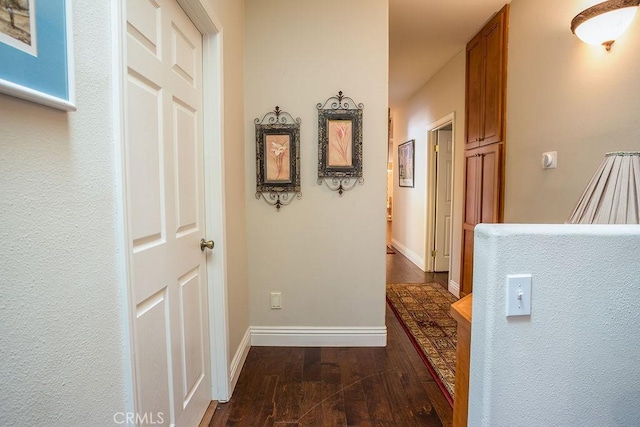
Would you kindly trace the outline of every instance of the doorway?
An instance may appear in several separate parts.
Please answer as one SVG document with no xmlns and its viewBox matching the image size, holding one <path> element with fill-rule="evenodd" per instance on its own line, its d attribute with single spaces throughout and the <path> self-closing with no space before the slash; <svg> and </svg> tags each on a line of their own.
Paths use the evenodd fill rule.
<svg viewBox="0 0 640 427">
<path fill-rule="evenodd" d="M 452 223 L 454 164 L 454 117 L 453 113 L 446 116 L 429 126 L 428 131 L 428 163 L 427 186 L 428 196 L 426 250 L 427 270 L 433 272 L 449 272 L 451 264 Z"/>
<path fill-rule="evenodd" d="M 127 333 L 130 337 L 133 413 L 150 414 L 176 425 L 196 425 L 213 398 L 225 401 L 230 395 L 224 258 L 225 252 L 222 159 L 222 96 L 220 27 L 199 0 L 164 0 L 153 2 L 142 0 L 120 0 L 117 4 L 119 28 L 113 52 L 120 72 L 115 74 L 120 86 L 115 114 L 121 137 L 119 149 L 124 232 L 122 239 L 127 287 L 128 315 Z M 215 252 L 210 252 L 211 246 L 200 240 L 216 240 Z"/>
</svg>

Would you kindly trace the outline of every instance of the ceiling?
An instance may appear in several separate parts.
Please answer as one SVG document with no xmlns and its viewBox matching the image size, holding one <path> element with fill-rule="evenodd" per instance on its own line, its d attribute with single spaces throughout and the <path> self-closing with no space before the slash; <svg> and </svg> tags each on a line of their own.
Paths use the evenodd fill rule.
<svg viewBox="0 0 640 427">
<path fill-rule="evenodd" d="M 465 48 L 466 44 L 482 27 L 508 0 L 389 0 L 389 102 L 392 107 L 405 100 L 413 94 L 460 51 Z"/>
</svg>

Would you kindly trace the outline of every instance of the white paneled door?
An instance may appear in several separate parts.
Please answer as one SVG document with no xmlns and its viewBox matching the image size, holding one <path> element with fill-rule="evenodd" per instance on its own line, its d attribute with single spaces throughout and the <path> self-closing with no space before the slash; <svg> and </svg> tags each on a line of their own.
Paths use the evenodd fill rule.
<svg viewBox="0 0 640 427">
<path fill-rule="evenodd" d="M 437 130 L 437 141 L 439 149 L 437 155 L 437 169 L 436 210 L 434 271 L 441 272 L 445 272 L 449 270 L 449 266 L 451 247 L 452 180 L 452 152 L 453 148 L 452 135 L 452 131 L 442 130 Z"/>
<path fill-rule="evenodd" d="M 202 75 L 202 36 L 175 0 L 126 0 L 127 32 L 126 48 L 127 71 L 125 114 L 127 171 L 126 176 L 131 262 L 131 296 L 135 304 L 134 323 L 134 364 L 138 421 L 153 420 L 157 424 L 184 426 L 197 425 L 211 400 L 211 385 L 206 256 L 201 250 L 200 239 L 205 237 L 203 152 Z"/>
</svg>

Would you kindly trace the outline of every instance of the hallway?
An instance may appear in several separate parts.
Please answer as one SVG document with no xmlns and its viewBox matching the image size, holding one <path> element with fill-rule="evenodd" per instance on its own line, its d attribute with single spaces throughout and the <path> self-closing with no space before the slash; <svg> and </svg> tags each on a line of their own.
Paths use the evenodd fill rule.
<svg viewBox="0 0 640 427">
<path fill-rule="evenodd" d="M 424 272 L 396 249 L 394 248 L 396 254 L 386 254 L 386 283 L 438 283 L 447 289 L 448 284 L 448 273 L 430 273 Z M 392 223 L 390 220 L 387 224 L 387 246 L 392 247 L 391 242 L 391 237 Z"/>
<path fill-rule="evenodd" d="M 332 427 L 349 425 L 366 426 L 376 425 L 411 426 L 450 426 L 452 422 L 452 409 L 392 311 L 387 304 L 386 317 L 388 339 L 386 348 L 304 348 L 282 347 L 252 347 L 231 400 L 227 403 L 217 405 L 209 426 L 251 426 L 255 425 L 320 426 Z M 387 283 L 418 283 L 437 282 L 446 287 L 447 273 L 424 273 L 397 251 L 387 255 Z"/>
</svg>

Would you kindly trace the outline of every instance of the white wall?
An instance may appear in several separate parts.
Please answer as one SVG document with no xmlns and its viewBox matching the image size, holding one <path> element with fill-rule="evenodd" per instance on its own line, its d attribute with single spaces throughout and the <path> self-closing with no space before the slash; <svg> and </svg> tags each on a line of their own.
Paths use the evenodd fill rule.
<svg viewBox="0 0 640 427">
<path fill-rule="evenodd" d="M 232 362 L 238 351 L 243 351 L 242 340 L 249 327 L 247 262 L 246 211 L 244 194 L 245 180 L 244 159 L 245 155 L 244 138 L 244 2 L 235 0 L 210 0 L 217 18 L 222 23 L 223 85 L 224 96 L 223 105 L 224 134 L 223 138 L 224 154 L 226 235 L 225 235 L 227 284 L 227 311 L 229 323 L 229 362 Z"/>
<path fill-rule="evenodd" d="M 0 94 L 0 277 L 0 425 L 78 425 L 111 425 L 114 413 L 128 411 L 131 400 L 126 354 L 124 294 L 120 274 L 122 269 L 117 218 L 114 132 L 112 115 L 111 2 L 73 2 L 73 24 L 76 70 L 77 112 L 65 113 Z"/>
<path fill-rule="evenodd" d="M 245 69 L 245 126 L 247 223 L 249 250 L 250 317 L 252 326 L 281 328 L 348 327 L 383 328 L 385 305 L 385 212 L 387 137 L 388 4 L 385 0 L 369 0 L 305 2 L 303 7 L 295 0 L 272 2 L 246 0 Z M 317 105 L 340 91 L 364 104 L 364 183 L 341 196 L 317 184 Z M 303 197 L 282 208 L 280 212 L 255 197 L 255 136 L 253 120 L 274 109 L 276 105 L 301 119 L 301 176 Z M 283 309 L 270 310 L 269 291 L 281 291 Z M 326 344 L 336 343 L 329 337 Z"/>
<path fill-rule="evenodd" d="M 640 150 L 640 122 L 637 118 L 640 111 L 640 82 L 637 77 L 640 73 L 640 52 L 637 48 L 637 42 L 640 38 L 640 19 L 636 18 L 629 31 L 614 43 L 611 52 L 606 52 L 604 48 L 583 44 L 569 29 L 570 20 L 594 0 L 555 1 L 551 0 L 515 0 L 511 4 L 510 19 L 507 100 L 507 131 L 505 207 L 505 222 L 529 222 L 556 223 L 566 221 L 591 177 L 608 151 Z M 546 151 L 558 151 L 558 169 L 542 170 L 540 164 L 541 154 Z"/>
<path fill-rule="evenodd" d="M 427 132 L 429 125 L 451 113 L 455 113 L 454 146 L 454 179 L 452 261 L 450 279 L 459 286 L 462 219 L 462 193 L 464 161 L 465 85 L 465 50 L 462 50 L 414 95 L 405 103 L 393 108 L 394 128 L 394 190 L 392 236 L 394 245 L 421 268 L 425 268 L 426 256 L 426 222 L 429 197 L 427 193 L 427 167 L 430 153 L 427 153 Z M 416 142 L 415 188 L 398 187 L 397 156 L 397 145 L 414 138 Z"/>
<path fill-rule="evenodd" d="M 475 256 L 469 404 L 469 426 L 628 426 L 640 424 L 639 389 L 640 369 L 637 359 L 640 336 L 638 303 L 640 296 L 638 284 L 640 251 L 640 228 L 636 226 L 518 225 L 478 225 L 475 232 Z M 505 315 L 506 274 L 532 274 L 531 316 L 507 319 Z"/>
</svg>

